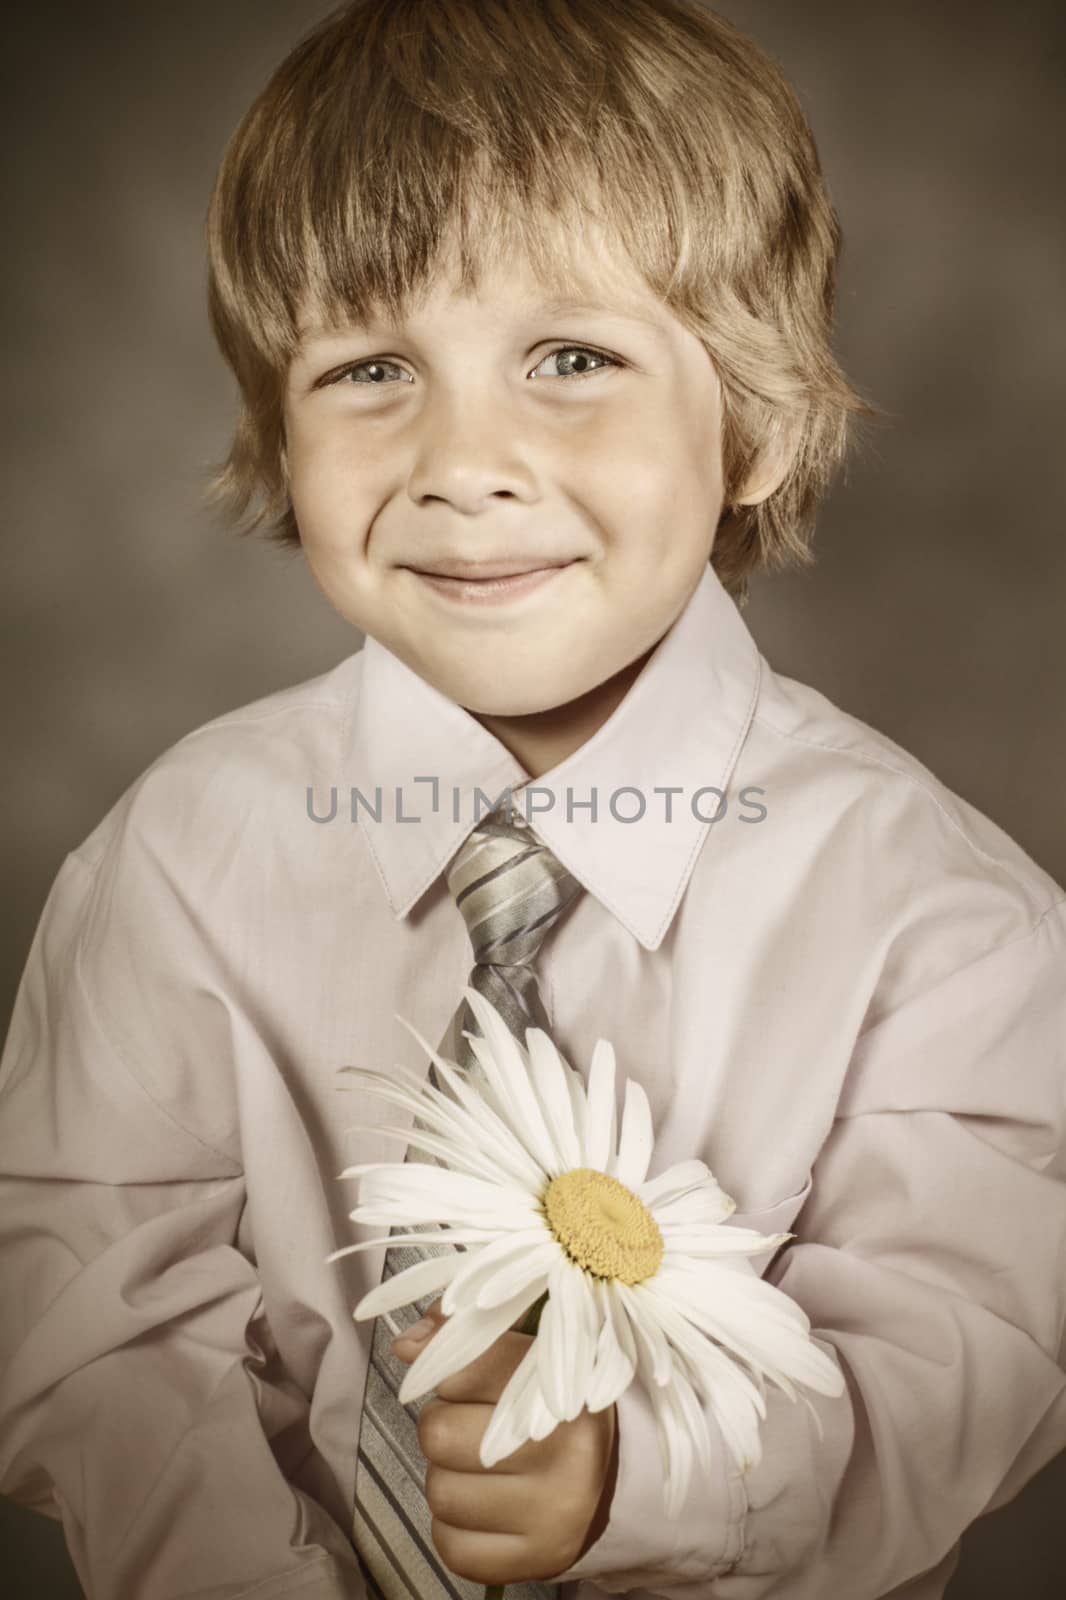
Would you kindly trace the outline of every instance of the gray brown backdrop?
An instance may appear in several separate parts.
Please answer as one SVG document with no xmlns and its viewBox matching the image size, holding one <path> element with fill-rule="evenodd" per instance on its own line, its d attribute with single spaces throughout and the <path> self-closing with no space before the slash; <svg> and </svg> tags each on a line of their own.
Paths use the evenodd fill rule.
<svg viewBox="0 0 1066 1600">
<path fill-rule="evenodd" d="M 327 7 L 320 0 L 34 1 L 9 14 L 4 53 L 6 367 L 3 693 L 5 704 L 3 1025 L 41 906 L 60 863 L 147 764 L 183 734 L 224 710 L 325 669 L 360 643 L 319 596 L 301 563 L 215 527 L 197 504 L 207 465 L 224 451 L 234 388 L 211 343 L 204 310 L 202 220 L 218 158 L 244 107 L 289 46 Z M 1066 348 L 1061 167 L 1066 9 L 1054 0 L 864 0 L 722 0 L 720 8 L 782 61 L 809 109 L 846 235 L 837 344 L 853 380 L 890 414 L 825 508 L 813 571 L 758 582 L 746 618 L 771 662 L 890 735 L 1013 835 L 1061 883 L 1066 883 L 1066 675 L 1063 394 Z M 971 1530 L 950 1600 L 1066 1593 L 1066 1552 L 1061 1534 L 1066 1458 L 1059 1458 L 1012 1505 Z M 45 1600 L 80 1593 L 52 1525 L 0 1503 L 2 1593 Z"/>
</svg>

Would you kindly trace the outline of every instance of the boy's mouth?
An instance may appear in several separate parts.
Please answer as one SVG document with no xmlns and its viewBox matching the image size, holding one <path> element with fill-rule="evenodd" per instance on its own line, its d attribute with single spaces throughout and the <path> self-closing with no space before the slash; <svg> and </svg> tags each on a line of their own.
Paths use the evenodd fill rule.
<svg viewBox="0 0 1066 1600">
<path fill-rule="evenodd" d="M 518 576 L 569 564 L 571 557 L 553 557 L 545 555 L 495 560 L 469 560 L 440 558 L 416 565 L 412 564 L 410 569 L 422 575 L 458 579 L 466 581 L 477 581 Z"/>
<path fill-rule="evenodd" d="M 423 584 L 450 600 L 465 603 L 493 603 L 519 596 L 540 588 L 554 579 L 573 562 L 569 560 L 541 560 L 538 565 L 516 561 L 489 563 L 450 563 L 436 562 L 425 568 L 408 568 Z"/>
</svg>

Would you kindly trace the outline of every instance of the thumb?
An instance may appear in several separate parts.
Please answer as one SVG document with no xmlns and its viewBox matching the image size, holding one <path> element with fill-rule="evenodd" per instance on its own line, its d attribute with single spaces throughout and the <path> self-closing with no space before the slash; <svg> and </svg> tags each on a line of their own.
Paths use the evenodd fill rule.
<svg viewBox="0 0 1066 1600">
<path fill-rule="evenodd" d="M 440 1327 L 447 1320 L 440 1308 L 440 1296 L 427 1309 L 422 1318 L 406 1329 L 392 1342 L 393 1351 L 403 1360 L 413 1361 Z"/>
</svg>

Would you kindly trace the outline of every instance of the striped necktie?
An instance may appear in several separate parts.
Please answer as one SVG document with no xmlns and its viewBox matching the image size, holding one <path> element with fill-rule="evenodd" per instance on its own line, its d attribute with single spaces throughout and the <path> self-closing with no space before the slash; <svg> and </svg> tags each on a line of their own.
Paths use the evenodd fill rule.
<svg viewBox="0 0 1066 1600">
<path fill-rule="evenodd" d="M 391 1351 L 391 1340 L 422 1315 L 439 1294 L 434 1293 L 375 1320 L 358 1449 L 353 1538 L 372 1600 L 483 1600 L 485 1588 L 450 1573 L 430 1540 L 432 1513 L 424 1497 L 425 1463 L 417 1438 L 417 1418 L 427 1397 L 403 1407 L 396 1394 L 408 1368 Z M 446 881 L 467 925 L 475 957 L 468 985 L 490 1000 L 523 1044 L 526 1027 L 549 1027 L 532 964 L 544 938 L 582 887 L 523 822 L 507 814 L 506 803 L 474 828 L 448 868 Z M 441 1053 L 467 1070 L 481 1071 L 462 1031 L 481 1034 L 464 997 L 441 1044 Z M 427 1257 L 429 1251 L 417 1245 L 393 1247 L 386 1252 L 383 1279 Z M 550 1600 L 559 1593 L 556 1583 L 528 1582 L 507 1585 L 506 1600 Z M 421 1152 L 408 1149 L 407 1160 L 434 1160 Z"/>
</svg>

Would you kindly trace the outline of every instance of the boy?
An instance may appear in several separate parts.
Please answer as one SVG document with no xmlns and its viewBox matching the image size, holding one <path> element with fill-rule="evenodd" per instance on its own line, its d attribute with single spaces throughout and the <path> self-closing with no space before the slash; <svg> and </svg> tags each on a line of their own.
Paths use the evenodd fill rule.
<svg viewBox="0 0 1066 1600">
<path fill-rule="evenodd" d="M 795 1233 L 764 1275 L 801 1305 L 847 1380 L 845 1396 L 800 1405 L 769 1395 L 761 1465 L 738 1478 L 720 1448 L 675 1520 L 665 1517 L 652 1415 L 638 1390 L 482 1473 L 476 1443 L 525 1336 L 510 1332 L 422 1412 L 434 1544 L 462 1596 L 487 1584 L 550 1580 L 586 1600 L 603 1593 L 807 1599 L 942 1595 L 966 1525 L 1015 1493 L 1065 1442 L 1062 1149 L 1066 895 L 1014 842 L 891 742 L 767 666 L 737 610 L 755 570 L 806 557 L 810 523 L 859 403 L 828 347 L 838 233 L 802 112 L 771 62 L 695 0 L 363 0 L 325 19 L 283 64 L 233 138 L 210 216 L 211 318 L 245 402 L 221 489 L 240 515 L 253 504 L 302 548 L 329 603 L 367 635 L 364 648 L 321 677 L 218 719 L 161 756 L 60 868 L 29 956 L 0 1076 L 5 1270 L 0 1487 L 60 1518 L 89 1597 L 354 1597 L 373 1592 L 351 1535 L 371 1329 L 349 1313 L 381 1275 L 384 1249 L 324 1264 L 353 1235 L 342 1166 L 402 1154 L 377 1128 L 390 1114 L 336 1094 L 343 1063 L 427 1065 L 393 1013 L 441 1039 L 470 971 L 471 945 L 446 872 L 488 802 L 507 791 L 582 891 L 536 961 L 552 1037 L 583 1072 L 601 1034 L 648 1092 L 656 1124 L 655 1171 L 687 1156 L 705 1158 L 751 1228 Z"/>
</svg>

